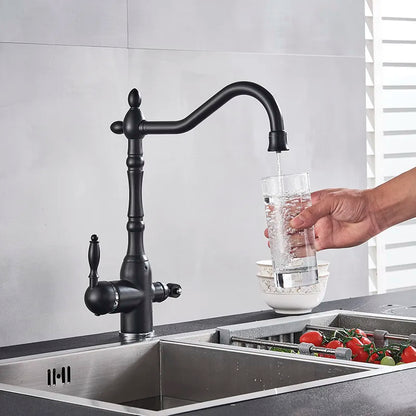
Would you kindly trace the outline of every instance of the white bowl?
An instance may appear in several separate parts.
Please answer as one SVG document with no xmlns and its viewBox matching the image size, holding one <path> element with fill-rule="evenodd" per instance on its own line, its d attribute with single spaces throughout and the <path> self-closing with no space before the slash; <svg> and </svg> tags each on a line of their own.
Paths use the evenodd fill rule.
<svg viewBox="0 0 416 416">
<path fill-rule="evenodd" d="M 328 269 L 330 263 L 323 261 L 318 261 L 318 283 L 312 285 L 295 288 L 284 288 L 276 287 L 274 277 L 273 269 L 271 260 L 257 261 L 258 271 L 257 275 L 259 282 L 266 304 L 270 306 L 275 312 L 283 314 L 302 314 L 311 312 L 312 309 L 321 303 L 325 295 L 329 274 Z"/>
</svg>

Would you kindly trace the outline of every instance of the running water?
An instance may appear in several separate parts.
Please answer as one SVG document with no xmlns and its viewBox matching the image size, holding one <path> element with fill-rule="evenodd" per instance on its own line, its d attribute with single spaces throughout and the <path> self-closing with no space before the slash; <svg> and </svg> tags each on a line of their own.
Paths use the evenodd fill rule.
<svg viewBox="0 0 416 416">
<path fill-rule="evenodd" d="M 281 176 L 282 174 L 281 169 L 281 165 L 280 152 L 276 152 L 277 160 L 277 176 Z"/>
<path fill-rule="evenodd" d="M 276 164 L 277 170 L 277 176 L 280 190 L 279 191 L 280 194 L 284 194 L 285 190 L 284 189 L 284 183 L 282 174 L 281 161 L 281 154 L 280 152 L 276 152 L 276 158 L 277 166 Z"/>
</svg>

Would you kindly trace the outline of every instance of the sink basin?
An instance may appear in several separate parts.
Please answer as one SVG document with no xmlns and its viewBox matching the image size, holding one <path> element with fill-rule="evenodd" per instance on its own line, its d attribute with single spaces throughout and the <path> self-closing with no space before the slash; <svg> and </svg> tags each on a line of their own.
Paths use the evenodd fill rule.
<svg viewBox="0 0 416 416">
<path fill-rule="evenodd" d="M 177 340 L 155 339 L 147 342 L 124 345 L 116 344 L 99 347 L 44 354 L 16 359 L 0 360 L 0 388 L 4 390 L 92 407 L 134 414 L 148 415 L 161 414 L 166 415 L 287 392 L 296 389 L 316 386 L 337 380 L 342 381 L 372 372 L 364 364 L 297 356 L 266 351 L 250 350 L 234 346 L 217 345 L 201 342 L 190 343 Z"/>
</svg>

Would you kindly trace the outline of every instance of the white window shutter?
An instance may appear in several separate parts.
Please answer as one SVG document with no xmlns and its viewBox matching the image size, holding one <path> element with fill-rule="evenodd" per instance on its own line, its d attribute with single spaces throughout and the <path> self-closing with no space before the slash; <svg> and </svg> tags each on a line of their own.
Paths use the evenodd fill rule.
<svg viewBox="0 0 416 416">
<path fill-rule="evenodd" d="M 412 0 L 367 0 L 365 4 L 366 24 L 366 35 L 367 149 L 367 174 L 369 187 L 377 186 L 397 175 L 416 166 L 416 2 Z M 369 264 L 370 292 L 381 293 L 416 286 L 416 220 L 411 220 L 389 229 L 369 241 Z"/>
</svg>

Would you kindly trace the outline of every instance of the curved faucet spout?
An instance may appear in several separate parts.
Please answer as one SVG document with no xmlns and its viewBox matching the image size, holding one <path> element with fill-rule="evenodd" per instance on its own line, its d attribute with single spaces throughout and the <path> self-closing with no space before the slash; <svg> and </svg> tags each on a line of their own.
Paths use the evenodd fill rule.
<svg viewBox="0 0 416 416">
<path fill-rule="evenodd" d="M 270 92 L 263 87 L 255 83 L 246 81 L 240 81 L 228 85 L 213 96 L 185 118 L 175 121 L 147 121 L 142 119 L 141 114 L 137 109 L 140 105 L 141 100 L 136 89 L 131 91 L 129 98 L 130 105 L 135 102 L 136 112 L 140 117 L 135 117 L 135 122 L 127 124 L 125 118 L 124 123 L 118 122 L 112 124 L 112 131 L 120 134 L 124 132 L 128 137 L 135 136 L 138 138 L 150 134 L 178 134 L 186 132 L 192 129 L 234 97 L 242 95 L 247 95 L 256 98 L 264 107 L 268 115 L 270 124 L 269 143 L 268 151 L 272 151 L 279 152 L 288 150 L 287 143 L 287 135 L 284 129 L 283 119 L 279 108 L 274 98 Z"/>
<path fill-rule="evenodd" d="M 246 81 L 240 81 L 228 85 L 213 96 L 184 119 L 176 121 L 142 121 L 138 129 L 142 135 L 153 134 L 177 134 L 186 132 L 192 129 L 234 97 L 242 95 L 252 96 L 261 102 L 268 115 L 270 124 L 269 143 L 269 151 L 279 151 L 288 150 L 287 145 L 287 136 L 284 130 L 283 118 L 276 102 L 271 93 L 263 87 L 255 83 Z"/>
</svg>

